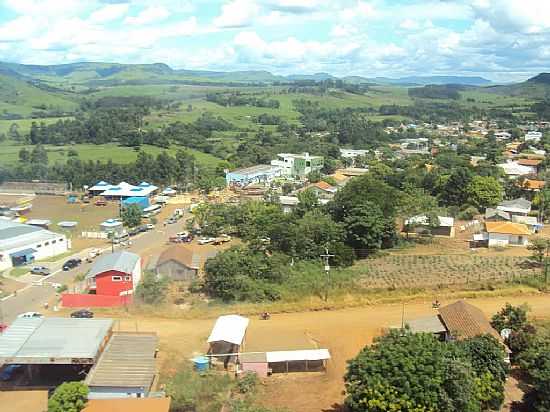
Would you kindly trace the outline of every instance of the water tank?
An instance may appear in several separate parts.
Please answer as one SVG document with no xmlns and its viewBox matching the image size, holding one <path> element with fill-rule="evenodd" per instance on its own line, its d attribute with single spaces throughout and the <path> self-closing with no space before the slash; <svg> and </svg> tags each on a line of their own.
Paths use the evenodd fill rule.
<svg viewBox="0 0 550 412">
<path fill-rule="evenodd" d="M 209 366 L 209 360 L 207 357 L 203 356 L 198 356 L 194 358 L 193 357 L 193 362 L 194 366 L 197 371 L 202 372 L 208 370 Z"/>
</svg>

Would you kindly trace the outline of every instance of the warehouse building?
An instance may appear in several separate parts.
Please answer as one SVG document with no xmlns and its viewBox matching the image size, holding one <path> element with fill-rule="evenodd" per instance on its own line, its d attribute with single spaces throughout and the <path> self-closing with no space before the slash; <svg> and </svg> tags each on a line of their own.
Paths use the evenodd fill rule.
<svg viewBox="0 0 550 412">
<path fill-rule="evenodd" d="M 66 252 L 70 247 L 70 242 L 65 235 L 60 234 L 35 226 L 13 222 L 8 220 L 0 219 L 0 271 L 16 266 L 25 265 L 37 260 L 49 258 Z"/>
<path fill-rule="evenodd" d="M 264 183 L 264 184 L 269 183 L 276 178 L 281 176 L 282 172 L 281 168 L 270 165 L 257 165 L 251 167 L 239 169 L 226 173 L 226 183 L 230 186 L 246 186 L 251 184 Z"/>
</svg>

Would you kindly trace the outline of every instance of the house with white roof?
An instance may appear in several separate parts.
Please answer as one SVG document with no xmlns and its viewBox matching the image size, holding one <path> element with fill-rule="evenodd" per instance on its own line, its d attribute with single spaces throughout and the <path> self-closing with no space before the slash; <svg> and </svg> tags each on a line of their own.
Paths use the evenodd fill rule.
<svg viewBox="0 0 550 412">
<path fill-rule="evenodd" d="M 216 321 L 209 337 L 207 341 L 209 345 L 208 355 L 220 355 L 224 360 L 224 365 L 227 367 L 228 362 L 236 360 L 236 355 L 232 355 L 239 353 L 244 343 L 246 333 L 249 323 L 249 319 L 238 315 L 225 315 L 219 317 Z"/>
<path fill-rule="evenodd" d="M 454 218 L 451 217 L 437 216 L 437 222 L 430 222 L 428 216 L 424 215 L 418 215 L 405 221 L 405 226 L 404 231 L 408 231 L 412 226 L 414 233 L 420 233 L 428 231 L 430 233 L 435 236 L 454 237 L 455 233 L 454 228 Z"/>
<path fill-rule="evenodd" d="M 542 138 L 542 133 L 538 131 L 529 131 L 526 135 L 525 133 L 524 140 L 525 142 L 529 142 L 538 143 Z"/>
<path fill-rule="evenodd" d="M 99 195 L 106 198 L 119 200 L 131 197 L 143 197 L 150 198 L 158 189 L 158 187 L 147 182 L 141 182 L 137 187 L 126 182 L 122 182 L 117 185 L 112 185 L 104 181 L 100 181 L 95 185 L 87 189 L 93 195 Z"/>
<path fill-rule="evenodd" d="M 520 176 L 524 176 L 528 175 L 533 174 L 532 168 L 528 166 L 524 166 L 516 162 L 512 161 L 507 162 L 496 165 L 501 168 L 505 174 L 511 178 L 516 178 Z"/>
<path fill-rule="evenodd" d="M 497 207 L 497 209 L 502 211 L 507 212 L 511 215 L 519 215 L 526 216 L 530 213 L 531 209 L 531 202 L 522 197 L 517 199 L 509 200 L 502 201 Z"/>
<path fill-rule="evenodd" d="M 0 219 L 0 271 L 10 268 L 14 266 L 29 264 L 36 260 L 49 258 L 66 252 L 70 247 L 70 241 L 64 235 L 53 232 L 40 227 L 23 224 L 4 219 Z"/>
</svg>

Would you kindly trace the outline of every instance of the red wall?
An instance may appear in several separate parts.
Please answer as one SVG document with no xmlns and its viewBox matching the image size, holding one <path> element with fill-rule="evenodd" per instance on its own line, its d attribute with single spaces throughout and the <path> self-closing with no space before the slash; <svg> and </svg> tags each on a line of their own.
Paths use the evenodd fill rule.
<svg viewBox="0 0 550 412">
<path fill-rule="evenodd" d="M 100 307 L 110 307 L 128 305 L 132 303 L 132 295 L 124 296 L 112 296 L 88 294 L 62 294 L 61 298 L 62 306 L 64 307 L 77 308 Z"/>
<path fill-rule="evenodd" d="M 131 273 L 127 274 L 120 272 L 112 270 L 113 271 L 107 271 L 100 274 L 96 275 L 95 279 L 96 283 L 96 295 L 120 296 L 120 293 L 126 291 L 133 289 L 133 284 L 132 280 L 128 281 L 112 281 L 112 276 L 121 276 L 123 280 L 125 276 L 132 276 Z"/>
</svg>

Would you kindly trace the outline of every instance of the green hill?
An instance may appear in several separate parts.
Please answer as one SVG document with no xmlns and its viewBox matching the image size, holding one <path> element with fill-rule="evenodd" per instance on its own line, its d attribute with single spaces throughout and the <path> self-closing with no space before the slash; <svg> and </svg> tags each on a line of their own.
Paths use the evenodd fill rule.
<svg viewBox="0 0 550 412">
<path fill-rule="evenodd" d="M 510 85 L 493 86 L 480 89 L 487 92 L 514 97 L 521 97 L 535 99 L 550 99 L 550 73 L 542 73 L 531 78 L 524 82 Z"/>
<path fill-rule="evenodd" d="M 6 119 L 35 116 L 47 115 L 62 115 L 75 110 L 79 105 L 63 93 L 53 91 L 45 90 L 30 83 L 20 74 L 11 72 L 5 68 L 0 68 L 0 119 Z"/>
</svg>

